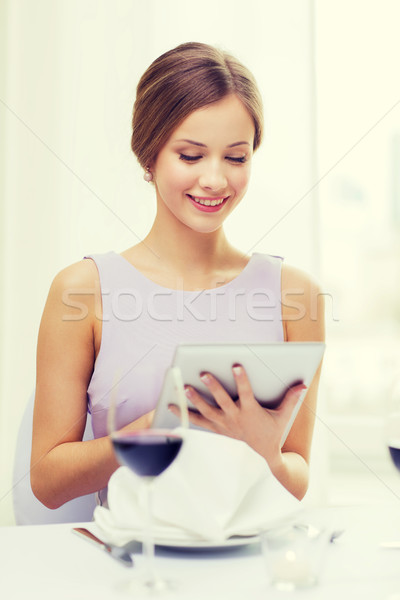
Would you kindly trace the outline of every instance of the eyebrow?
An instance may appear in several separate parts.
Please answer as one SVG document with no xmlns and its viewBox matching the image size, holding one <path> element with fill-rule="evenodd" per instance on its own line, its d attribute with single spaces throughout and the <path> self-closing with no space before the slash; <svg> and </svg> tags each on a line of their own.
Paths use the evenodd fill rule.
<svg viewBox="0 0 400 600">
<path fill-rule="evenodd" d="M 176 142 L 185 142 L 190 144 L 193 145 L 201 147 L 208 147 L 204 144 L 193 140 L 187 139 L 179 139 L 181 140 L 176 140 Z M 246 145 L 250 146 L 249 142 L 244 141 L 240 141 L 234 143 L 227 146 L 229 148 L 241 145 Z"/>
</svg>

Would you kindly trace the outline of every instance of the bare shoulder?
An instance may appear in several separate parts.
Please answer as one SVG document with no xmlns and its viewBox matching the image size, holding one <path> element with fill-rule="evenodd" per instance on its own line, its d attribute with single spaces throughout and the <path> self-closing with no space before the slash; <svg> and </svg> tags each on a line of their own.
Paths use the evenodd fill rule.
<svg viewBox="0 0 400 600">
<path fill-rule="evenodd" d="M 320 284 L 316 279 L 306 272 L 291 265 L 282 264 L 282 316 L 285 332 L 285 338 L 288 340 L 307 340 L 312 341 L 324 339 L 324 314 L 325 310 L 324 297 Z"/>
<path fill-rule="evenodd" d="M 99 278 L 97 268 L 93 260 L 89 259 L 84 259 L 68 266 L 58 272 L 53 281 L 54 285 L 66 288 L 68 287 L 85 288 L 97 286 Z"/>
<path fill-rule="evenodd" d="M 91 259 L 85 259 L 68 266 L 57 273 L 52 282 L 48 296 L 44 313 L 53 312 L 59 313 L 61 309 L 63 314 L 72 320 L 76 317 L 77 320 L 84 312 L 86 317 L 89 314 L 94 315 L 101 302 L 101 293 L 99 277 L 96 265 Z"/>
<path fill-rule="evenodd" d="M 297 287 L 302 287 L 306 290 L 317 289 L 321 289 L 318 281 L 305 271 L 294 266 L 284 263 L 282 265 L 282 289 L 294 288 Z"/>
</svg>

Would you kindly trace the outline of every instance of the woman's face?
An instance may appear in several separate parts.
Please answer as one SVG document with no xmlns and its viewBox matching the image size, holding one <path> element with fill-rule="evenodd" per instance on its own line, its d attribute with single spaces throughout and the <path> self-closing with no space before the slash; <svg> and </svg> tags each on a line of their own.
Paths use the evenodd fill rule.
<svg viewBox="0 0 400 600">
<path fill-rule="evenodd" d="M 191 113 L 174 131 L 159 153 L 152 167 L 157 196 L 159 213 L 167 214 L 174 217 L 189 228 L 199 232 L 212 232 L 219 228 L 225 219 L 239 203 L 246 191 L 249 181 L 255 129 L 252 118 L 243 104 L 235 95 L 229 95 L 219 101 Z"/>
</svg>

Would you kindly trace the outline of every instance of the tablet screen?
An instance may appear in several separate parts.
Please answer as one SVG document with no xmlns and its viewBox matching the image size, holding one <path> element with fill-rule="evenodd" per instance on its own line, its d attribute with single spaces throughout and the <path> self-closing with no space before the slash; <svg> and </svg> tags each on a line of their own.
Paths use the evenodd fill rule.
<svg viewBox="0 0 400 600">
<path fill-rule="evenodd" d="M 250 381 L 255 398 L 265 408 L 276 408 L 290 387 L 302 382 L 309 386 L 320 363 L 325 349 L 325 344 L 321 342 L 272 342 L 274 343 L 238 344 L 181 344 L 177 346 L 172 365 L 180 370 L 182 385 L 191 385 L 205 397 L 210 403 L 215 405 L 214 399 L 200 379 L 201 372 L 209 372 L 215 376 L 234 400 L 238 398 L 232 367 L 236 364 L 241 364 L 245 369 Z M 173 403 L 179 405 L 177 384 L 176 379 L 172 381 L 167 372 L 162 391 L 157 407 L 152 427 L 173 427 L 178 425 L 179 421 L 168 409 L 168 404 Z M 296 411 L 296 415 L 304 395 L 303 393 Z M 195 408 L 186 400 L 190 409 Z"/>
</svg>

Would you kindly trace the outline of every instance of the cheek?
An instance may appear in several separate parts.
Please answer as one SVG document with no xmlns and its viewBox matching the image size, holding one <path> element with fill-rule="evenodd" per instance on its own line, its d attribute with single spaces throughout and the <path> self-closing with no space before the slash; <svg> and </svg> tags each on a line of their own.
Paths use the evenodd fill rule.
<svg viewBox="0 0 400 600">
<path fill-rule="evenodd" d="M 237 190 L 246 190 L 249 183 L 250 177 L 250 173 L 251 171 L 250 166 L 246 167 L 242 169 L 237 169 L 237 171 L 231 179 L 231 181 Z"/>
<path fill-rule="evenodd" d="M 178 162 L 174 161 L 168 165 L 168 168 L 165 174 L 170 186 L 172 189 L 181 190 L 191 186 L 194 176 L 194 172 L 189 170 L 185 164 Z"/>
</svg>

